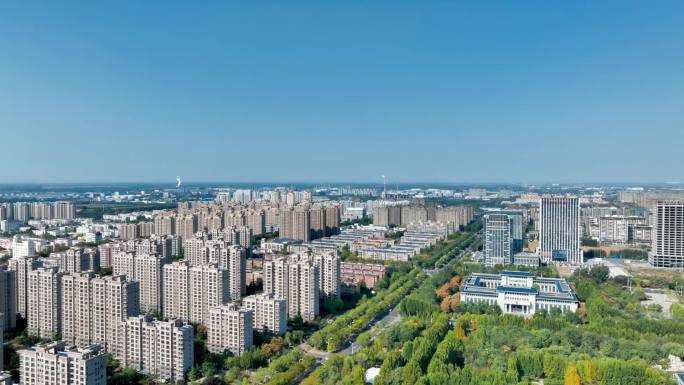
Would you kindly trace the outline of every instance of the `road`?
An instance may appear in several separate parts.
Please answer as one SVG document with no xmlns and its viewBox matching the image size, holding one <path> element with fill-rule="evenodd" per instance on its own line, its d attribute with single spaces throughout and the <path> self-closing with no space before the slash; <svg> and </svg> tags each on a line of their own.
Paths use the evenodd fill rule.
<svg viewBox="0 0 684 385">
<path fill-rule="evenodd" d="M 346 356 L 353 354 L 356 347 L 355 344 L 359 334 L 351 335 L 351 341 L 347 342 L 344 349 L 334 352 L 321 351 L 313 348 L 306 343 L 299 344 L 299 346 L 304 352 L 316 358 L 321 362 L 327 360 L 332 354 L 339 354 Z M 374 331 L 371 339 L 373 339 L 387 328 L 401 319 L 401 316 L 398 311 L 399 304 L 410 292 L 410 291 L 400 298 L 396 305 L 382 318 L 368 325 L 364 330 L 368 330 L 376 325 L 383 325 Z M 473 251 L 468 247 L 460 252 L 458 255 L 449 262 L 438 268 L 434 269 L 424 269 L 425 273 L 429 276 L 443 270 L 444 268 L 458 260 L 468 253 Z"/>
</svg>

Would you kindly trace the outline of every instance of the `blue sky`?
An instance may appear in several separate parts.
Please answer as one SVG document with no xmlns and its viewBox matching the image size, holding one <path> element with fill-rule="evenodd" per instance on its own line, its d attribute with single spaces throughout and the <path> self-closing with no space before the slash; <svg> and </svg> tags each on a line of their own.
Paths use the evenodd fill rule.
<svg viewBox="0 0 684 385">
<path fill-rule="evenodd" d="M 404 182 L 667 182 L 684 180 L 684 1 L 610 1 L 330 2 L 179 2 L 172 1 L 62 2 L 16 2 L 0 6 L 0 182 L 173 181 L 177 174 L 191 181 L 380 181 L 380 174 Z"/>
</svg>

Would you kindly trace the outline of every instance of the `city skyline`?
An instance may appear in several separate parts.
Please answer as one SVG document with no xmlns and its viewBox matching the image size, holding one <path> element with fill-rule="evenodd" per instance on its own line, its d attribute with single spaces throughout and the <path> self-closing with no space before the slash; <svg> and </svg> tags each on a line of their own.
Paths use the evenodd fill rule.
<svg viewBox="0 0 684 385">
<path fill-rule="evenodd" d="M 206 4 L 190 7 L 151 3 L 125 7 L 79 3 L 25 7 L 19 4 L 6 5 L 0 18 L 0 44 L 7 58 L 0 63 L 0 127 L 4 144 L 0 162 L 14 165 L 0 170 L 0 182 L 60 182 L 173 181 L 177 174 L 191 181 L 340 181 L 375 182 L 387 174 L 393 182 L 605 182 L 646 183 L 683 182 L 681 144 L 684 136 L 681 108 L 684 28 L 677 17 L 684 6 L 676 1 L 648 5 L 612 1 L 603 3 L 455 4 L 341 4 Z M 315 157 L 318 152 L 339 154 L 339 159 Z"/>
</svg>

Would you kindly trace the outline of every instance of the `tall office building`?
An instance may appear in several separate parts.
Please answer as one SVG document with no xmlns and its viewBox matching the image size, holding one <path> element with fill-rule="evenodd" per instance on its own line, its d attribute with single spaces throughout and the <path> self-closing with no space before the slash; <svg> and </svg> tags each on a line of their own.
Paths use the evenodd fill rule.
<svg viewBox="0 0 684 385">
<path fill-rule="evenodd" d="M 29 335 L 36 336 L 47 339 L 53 339 L 55 335 L 61 332 L 61 278 L 63 274 L 59 272 L 57 268 L 39 268 L 28 273 L 27 298 L 28 296 L 28 321 L 27 330 Z"/>
<path fill-rule="evenodd" d="M 209 320 L 207 324 L 207 348 L 211 353 L 221 354 L 228 350 L 235 355 L 239 355 L 253 345 L 253 321 L 254 313 L 251 309 L 245 308 L 240 308 L 233 304 L 213 307 L 209 310 Z"/>
<path fill-rule="evenodd" d="M 256 294 L 244 298 L 243 305 L 253 311 L 253 329 L 261 332 L 279 335 L 284 335 L 287 330 L 287 301 L 284 299 L 278 299 L 269 294 Z"/>
<path fill-rule="evenodd" d="M 74 273 L 74 274 L 62 276 L 62 296 L 61 311 L 62 339 L 83 348 L 93 344 L 99 344 L 108 351 L 113 348 L 116 340 L 115 334 L 119 323 L 132 316 L 137 316 L 140 312 L 139 295 L 139 283 L 135 281 L 130 281 L 124 276 L 111 276 L 97 277 L 84 273 Z"/>
<path fill-rule="evenodd" d="M 513 262 L 512 258 L 514 254 L 512 240 L 512 218 L 505 214 L 487 214 L 483 216 L 484 226 L 484 257 L 485 265 L 489 266 L 500 265 L 508 265 Z"/>
<path fill-rule="evenodd" d="M 194 332 L 192 326 L 184 323 L 179 320 L 161 321 L 154 319 L 150 316 L 131 317 L 120 323 L 118 334 L 118 343 L 114 353 L 122 366 L 145 372 L 156 378 L 175 382 L 183 380 L 186 372 L 194 365 L 194 353 L 193 346 Z"/>
<path fill-rule="evenodd" d="M 19 257 L 15 258 L 13 257 L 9 262 L 10 269 L 16 272 L 16 291 L 15 289 L 16 297 L 16 311 L 26 320 L 28 316 L 28 297 L 27 293 L 28 285 L 28 274 L 40 266 L 40 262 L 34 257 Z"/>
<path fill-rule="evenodd" d="M 4 318 L 0 324 L 0 330 L 12 330 L 16 328 L 17 301 L 16 290 L 16 271 L 9 269 L 5 266 L 0 266 L 0 313 L 4 314 Z"/>
<path fill-rule="evenodd" d="M 675 268 L 680 268 L 684 267 L 684 201 L 678 200 L 662 200 L 655 203 L 653 214 L 653 224 L 654 226 L 651 251 L 648 257 L 650 264 L 655 267 Z"/>
<path fill-rule="evenodd" d="M 583 255 L 580 245 L 581 230 L 580 227 L 580 205 L 578 197 L 561 197 L 543 196 L 540 201 L 540 255 L 543 262 L 553 262 L 567 263 L 571 265 L 579 265 L 583 263 Z"/>
<path fill-rule="evenodd" d="M 20 358 L 20 366 L 19 370 L 22 385 L 106 385 L 106 357 L 102 348 L 96 345 L 83 349 L 70 348 L 63 342 L 54 342 L 46 344 L 38 345 L 28 349 L 24 349 L 17 352 Z"/>
</svg>

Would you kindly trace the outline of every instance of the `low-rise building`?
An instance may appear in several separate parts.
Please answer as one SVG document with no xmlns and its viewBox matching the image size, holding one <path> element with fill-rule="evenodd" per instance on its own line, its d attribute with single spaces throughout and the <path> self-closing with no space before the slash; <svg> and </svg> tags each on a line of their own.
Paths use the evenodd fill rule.
<svg viewBox="0 0 684 385">
<path fill-rule="evenodd" d="M 357 287 L 363 282 L 367 288 L 373 288 L 378 280 L 384 277 L 386 269 L 384 265 L 375 264 L 359 263 L 341 262 L 341 280 L 343 285 L 347 287 Z"/>
<path fill-rule="evenodd" d="M 536 277 L 531 272 L 505 271 L 500 274 L 493 274 L 471 273 L 464 282 L 460 294 L 462 303 L 482 302 L 492 305 L 497 305 L 504 314 L 512 314 L 530 317 L 539 311 L 550 311 L 555 308 L 563 312 L 576 312 L 579 304 L 574 292 L 565 279 L 556 278 Z"/>
<path fill-rule="evenodd" d="M 517 266 L 536 267 L 540 266 L 540 256 L 535 253 L 525 252 L 521 252 L 514 255 L 513 262 L 514 265 Z"/>
</svg>

